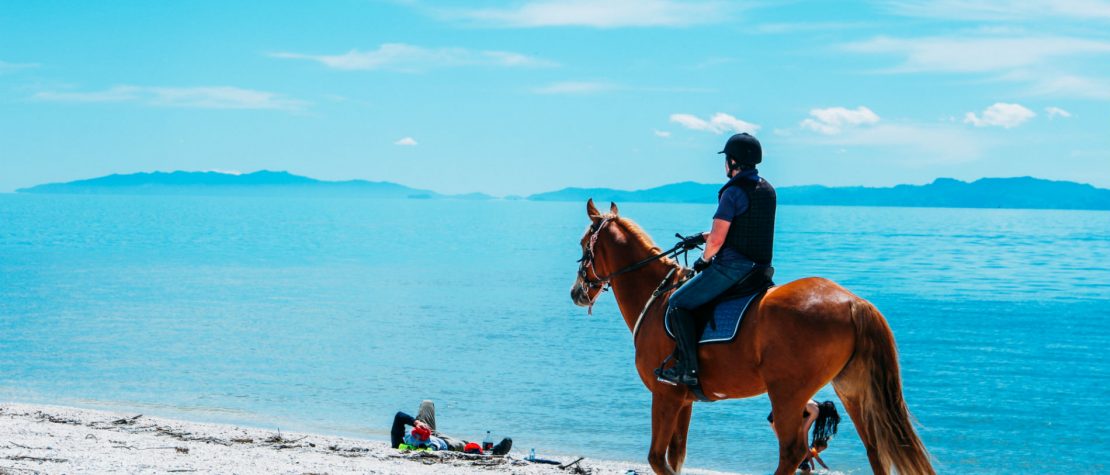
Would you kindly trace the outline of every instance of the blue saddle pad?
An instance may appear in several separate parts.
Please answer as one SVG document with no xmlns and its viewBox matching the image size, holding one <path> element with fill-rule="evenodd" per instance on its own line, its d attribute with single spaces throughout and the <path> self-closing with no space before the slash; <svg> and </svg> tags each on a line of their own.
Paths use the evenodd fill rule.
<svg viewBox="0 0 1110 475">
<path fill-rule="evenodd" d="M 727 342 L 733 340 L 738 332 L 742 317 L 753 300 L 765 291 L 761 291 L 745 296 L 731 299 L 720 302 L 714 307 L 712 322 L 707 323 L 699 341 L 702 344 Z M 673 339 L 674 335 L 669 326 L 669 322 L 665 321 L 666 332 Z"/>
</svg>

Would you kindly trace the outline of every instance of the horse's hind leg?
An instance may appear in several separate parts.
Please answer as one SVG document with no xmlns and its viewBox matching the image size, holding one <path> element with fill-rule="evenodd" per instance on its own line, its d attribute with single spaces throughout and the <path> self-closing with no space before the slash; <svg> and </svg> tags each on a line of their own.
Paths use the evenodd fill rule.
<svg viewBox="0 0 1110 475">
<path fill-rule="evenodd" d="M 845 381 L 847 378 L 838 377 L 834 382 L 833 387 L 849 415 L 865 448 L 873 474 L 888 474 L 887 470 L 880 458 L 873 436 L 868 431 L 862 419 L 862 411 L 858 396 L 850 385 Z"/>
<path fill-rule="evenodd" d="M 775 432 L 779 441 L 779 465 L 775 472 L 776 475 L 785 475 L 794 474 L 801 463 L 805 458 L 808 450 L 807 435 L 805 431 L 803 414 L 807 403 L 810 398 L 810 393 L 794 389 L 788 390 L 769 388 L 768 394 L 771 398 Z"/>
<path fill-rule="evenodd" d="M 688 403 L 680 409 L 678 413 L 675 427 L 668 450 L 667 458 L 671 467 L 676 473 L 680 473 L 685 458 L 686 452 L 688 431 L 692 413 L 692 403 Z"/>
<path fill-rule="evenodd" d="M 667 463 L 666 459 L 668 448 L 671 444 L 679 413 L 684 402 L 677 398 L 662 395 L 655 393 L 652 399 L 652 436 L 648 459 L 650 466 L 656 474 L 672 475 L 676 473 Z"/>
</svg>

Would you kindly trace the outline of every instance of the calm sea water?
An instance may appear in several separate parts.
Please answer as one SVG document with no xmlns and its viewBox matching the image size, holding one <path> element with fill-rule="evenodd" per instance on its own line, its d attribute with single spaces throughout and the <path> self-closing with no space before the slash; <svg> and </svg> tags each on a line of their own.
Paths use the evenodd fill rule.
<svg viewBox="0 0 1110 475">
<path fill-rule="evenodd" d="M 514 437 L 516 450 L 644 461 L 650 433 L 650 396 L 634 373 L 630 335 L 608 294 L 589 317 L 568 299 L 585 220 L 583 203 L 492 202 L 258 198 L 26 196 L 0 194 L 0 399 L 114 408 L 150 414 L 383 438 L 395 410 L 412 411 L 424 397 L 437 401 L 441 428 L 457 436 L 479 438 L 487 430 Z M 1110 212 L 786 206 L 780 209 L 776 262 L 778 282 L 811 275 L 830 277 L 875 303 L 890 320 L 901 350 L 906 397 L 942 473 L 1105 473 L 1110 440 L 1104 411 L 1110 392 Z M 775 469 L 777 444 L 764 420 L 770 403 L 764 397 L 695 406 L 688 465 L 763 474 Z M 712 211 L 710 206 L 624 203 L 620 209 L 668 246 L 674 233 L 703 229 Z M 849 422 L 824 456 L 836 471 L 867 473 L 866 456 Z M 827 387 L 817 399 L 835 397 Z"/>
</svg>

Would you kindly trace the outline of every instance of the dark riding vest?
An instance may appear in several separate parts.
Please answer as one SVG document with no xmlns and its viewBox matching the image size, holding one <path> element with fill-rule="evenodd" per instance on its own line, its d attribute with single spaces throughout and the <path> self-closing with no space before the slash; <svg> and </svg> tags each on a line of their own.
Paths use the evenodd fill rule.
<svg viewBox="0 0 1110 475">
<path fill-rule="evenodd" d="M 736 176 L 720 189 L 718 196 L 719 200 L 726 189 L 733 186 L 740 188 L 748 197 L 748 207 L 745 212 L 733 218 L 725 239 L 724 245 L 737 251 L 758 265 L 771 265 L 773 254 L 774 225 L 776 209 L 776 193 L 772 185 L 762 178 L 757 181 Z"/>
</svg>

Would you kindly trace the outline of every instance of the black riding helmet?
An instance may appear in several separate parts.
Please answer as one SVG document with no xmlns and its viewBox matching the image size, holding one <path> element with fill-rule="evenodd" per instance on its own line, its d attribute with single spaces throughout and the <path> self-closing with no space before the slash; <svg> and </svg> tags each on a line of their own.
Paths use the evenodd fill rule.
<svg viewBox="0 0 1110 475">
<path fill-rule="evenodd" d="M 735 163 L 745 165 L 755 165 L 761 163 L 762 159 L 762 149 L 758 140 L 753 136 L 747 133 L 738 133 L 729 138 L 723 150 L 719 153 L 724 154 Z"/>
</svg>

